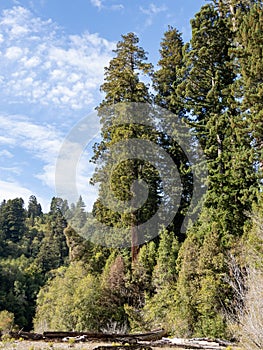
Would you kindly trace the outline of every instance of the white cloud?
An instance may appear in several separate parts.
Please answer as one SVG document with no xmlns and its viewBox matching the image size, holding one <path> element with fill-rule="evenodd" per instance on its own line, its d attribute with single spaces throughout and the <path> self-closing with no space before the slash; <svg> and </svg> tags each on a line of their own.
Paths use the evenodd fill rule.
<svg viewBox="0 0 263 350">
<path fill-rule="evenodd" d="M 49 172 L 51 165 L 54 166 L 58 154 L 63 140 L 61 133 L 49 125 L 39 125 L 34 123 L 25 117 L 17 116 L 9 116 L 0 115 L 1 132 L 6 135 L 3 141 L 8 141 L 12 138 L 12 147 L 19 147 L 19 149 L 23 149 L 34 158 L 42 161 L 46 166 L 43 167 L 42 179 L 46 178 L 46 185 L 54 189 L 54 180 L 51 184 L 50 178 L 52 175 L 54 179 L 54 170 L 50 174 Z"/>
<path fill-rule="evenodd" d="M 0 186 L 1 190 L 0 195 L 0 202 L 2 202 L 5 198 L 5 200 L 18 198 L 22 197 L 25 203 L 25 206 L 27 206 L 28 200 L 32 193 L 29 189 L 20 184 L 19 182 L 15 181 L 5 181 L 0 179 Z M 38 196 L 37 198 L 41 205 L 44 212 L 48 212 L 50 204 L 50 200 L 48 200 L 44 198 Z"/>
<path fill-rule="evenodd" d="M 14 37 L 18 37 L 28 33 L 29 30 L 26 28 L 22 26 L 18 25 L 14 26 L 13 27 L 11 30 L 11 35 Z"/>
<path fill-rule="evenodd" d="M 7 145 L 10 145 L 9 139 L 13 139 L 11 146 L 14 151 L 17 148 L 26 152 L 29 156 L 28 161 L 34 163 L 34 160 L 40 160 L 41 164 L 32 176 L 36 179 L 40 180 L 44 186 L 46 186 L 55 193 L 55 178 L 57 170 L 56 166 L 58 157 L 60 154 L 61 149 L 65 136 L 51 125 L 42 125 L 35 123 L 26 117 L 17 115 L 0 115 L 0 123 L 1 127 L 0 134 L 0 141 L 3 136 L 2 142 L 7 141 Z M 81 145 L 77 139 L 73 142 L 67 142 L 67 151 L 65 155 L 65 161 L 60 163 L 62 166 L 62 178 L 63 176 L 63 170 L 68 171 L 68 165 L 69 159 L 76 159 L 76 169 L 72 169 L 76 172 L 76 184 L 80 194 L 90 193 L 86 197 L 88 201 L 87 205 L 90 209 L 97 195 L 96 189 L 87 184 L 94 170 L 94 165 L 89 162 L 91 154 L 86 152 L 82 153 Z M 20 175 L 22 172 L 21 168 L 15 167 L 0 166 L 0 174 L 4 175 L 5 172 L 9 174 L 9 178 L 3 177 L 0 180 L 14 182 L 14 177 L 10 175 Z M 10 152 L 7 151 L 2 154 L 8 156 Z M 94 142 L 87 137 L 87 142 Z M 81 159 L 77 159 L 81 153 Z M 14 155 L 14 161 L 17 161 L 16 157 Z"/>
<path fill-rule="evenodd" d="M 90 0 L 91 5 L 92 5 L 100 10 L 104 9 L 108 10 L 119 11 L 117 10 L 122 10 L 124 9 L 124 5 L 122 4 L 106 5 L 105 6 L 105 1 L 101 0 Z"/>
<path fill-rule="evenodd" d="M 36 56 L 33 56 L 28 59 L 24 57 L 22 61 L 24 64 L 26 69 L 27 68 L 32 68 L 38 66 L 41 62 L 40 58 Z"/>
<path fill-rule="evenodd" d="M 148 15 L 155 15 L 161 13 L 159 12 L 163 12 L 167 10 L 167 7 L 164 5 L 159 7 L 152 3 L 151 3 L 148 8 L 144 8 L 140 6 L 140 11 L 145 14 Z"/>
<path fill-rule="evenodd" d="M 28 187 L 36 188 L 46 196 L 50 193 L 55 193 L 55 183 L 56 161 L 65 135 L 59 131 L 61 126 L 56 127 L 48 123 L 41 125 L 41 120 L 51 120 L 55 124 L 55 115 L 61 116 L 65 125 L 71 125 L 74 117 L 81 118 L 84 110 L 89 111 L 100 94 L 99 87 L 103 81 L 104 70 L 112 56 L 112 51 L 115 47 L 115 44 L 99 36 L 99 34 L 86 32 L 81 35 L 65 35 L 62 29 L 50 20 L 45 21 L 36 17 L 28 10 L 20 6 L 16 6 L 11 9 L 4 10 L 0 15 L 0 64 L 2 68 L 0 79 L 0 100 L 3 101 L 1 109 L 6 109 L 5 113 L 0 114 L 0 143 L 1 147 L 0 156 L 0 198 L 14 198 L 20 196 L 27 198 L 32 194 Z M 77 169 L 78 175 L 77 179 L 79 190 L 90 194 L 86 196 L 87 200 L 87 208 L 94 201 L 97 193 L 95 189 L 86 189 L 92 169 L 90 163 L 86 162 Z M 24 111 L 28 110 L 31 116 L 35 115 L 37 122 L 31 118 L 19 115 L 14 115 L 11 111 L 17 110 L 17 104 L 21 105 Z M 43 114 L 34 114 L 39 105 Z M 63 117 L 69 113 L 73 116 L 70 120 Z M 41 200 L 48 205 L 50 199 Z M 37 189 L 34 194 L 39 197 Z"/>
<path fill-rule="evenodd" d="M 23 52 L 23 51 L 20 47 L 15 46 L 7 48 L 5 55 L 6 58 L 12 60 L 16 60 L 22 56 Z"/>
<path fill-rule="evenodd" d="M 22 171 L 21 168 L 17 167 L 0 167 L 1 173 L 5 172 L 9 174 L 20 175 Z"/>
<path fill-rule="evenodd" d="M 24 148 L 34 154 L 34 156 L 44 161 L 48 161 L 56 156 L 60 147 L 61 143 L 63 139 L 61 134 L 53 127 L 49 125 L 42 125 L 36 124 L 31 121 L 27 118 L 22 116 L 12 115 L 4 116 L 6 115 L 0 115 L 0 120 L 1 130 L 4 135 L 7 135 L 7 140 L 12 139 L 14 144 Z"/>
<path fill-rule="evenodd" d="M 5 53 L 0 56 L 0 65 L 5 68 L 1 74 L 0 85 L 0 96 L 11 103 L 15 100 L 22 103 L 42 105 L 67 110 L 72 109 L 88 109 L 94 104 L 99 93 L 99 87 L 103 81 L 104 70 L 112 56 L 112 51 L 115 47 L 114 43 L 108 41 L 95 33 L 91 34 L 87 32 L 81 35 L 75 35 L 65 36 L 61 28 L 50 20 L 45 21 L 36 17 L 28 10 L 20 6 L 16 6 L 11 9 L 4 10 L 0 19 L 0 52 Z"/>
<path fill-rule="evenodd" d="M 9 151 L 5 149 L 1 151 L 0 152 L 0 157 L 7 158 L 13 158 L 14 155 Z"/>
<path fill-rule="evenodd" d="M 32 194 L 30 190 L 26 188 L 25 188 L 20 184 L 16 182 L 12 182 L 4 181 L 0 180 L 0 186 L 1 190 L 0 194 L 0 198 L 1 202 L 3 199 L 13 199 L 18 197 L 27 198 Z"/>
<path fill-rule="evenodd" d="M 90 0 L 91 4 L 99 9 L 99 10 L 102 9 L 103 5 L 101 0 Z"/>
<path fill-rule="evenodd" d="M 0 135 L 0 144 L 9 145 L 13 145 L 15 142 L 13 138 L 11 137 L 4 136 Z"/>
<path fill-rule="evenodd" d="M 158 6 L 153 3 L 151 3 L 147 8 L 140 6 L 139 8 L 142 13 L 146 15 L 147 15 L 147 20 L 146 18 L 145 26 L 149 26 L 152 25 L 153 21 L 155 16 L 162 12 L 166 12 L 167 11 L 167 7 L 164 5 L 158 7 Z"/>
</svg>

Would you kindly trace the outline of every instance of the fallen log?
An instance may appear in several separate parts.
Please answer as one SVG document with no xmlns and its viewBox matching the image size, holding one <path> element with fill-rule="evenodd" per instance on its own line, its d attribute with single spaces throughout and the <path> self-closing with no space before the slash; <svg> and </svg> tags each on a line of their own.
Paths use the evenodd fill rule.
<svg viewBox="0 0 263 350">
<path fill-rule="evenodd" d="M 159 329 L 150 332 L 133 334 L 121 334 L 111 333 L 89 332 L 45 332 L 42 334 L 27 332 L 22 331 L 9 333 L 11 337 L 17 339 L 21 338 L 25 340 L 38 341 L 36 340 L 53 341 L 61 341 L 68 342 L 74 338 L 74 342 L 99 341 L 111 342 L 118 343 L 118 345 L 102 345 L 93 349 L 96 350 L 151 350 L 157 347 L 172 348 L 210 350 L 221 350 L 226 349 L 227 346 L 235 346 L 235 344 L 220 339 L 198 338 L 187 339 L 181 338 L 165 338 L 166 334 L 163 329 Z"/>
<path fill-rule="evenodd" d="M 145 333 L 129 334 L 104 333 L 94 332 L 73 332 L 75 331 L 67 332 L 57 332 L 59 331 L 53 332 L 43 332 L 43 339 L 61 339 L 69 337 L 76 337 L 85 336 L 86 340 L 110 340 L 119 341 L 124 340 L 123 341 L 128 343 L 133 341 L 153 341 L 163 339 L 161 338 L 167 334 L 163 329 L 158 329 L 160 330 L 156 330 L 149 332 Z"/>
<path fill-rule="evenodd" d="M 28 332 L 18 331 L 20 332 L 10 332 L 10 337 L 17 339 L 21 338 L 25 340 L 60 340 L 70 338 L 76 338 L 76 340 L 80 339 L 83 341 L 94 340 L 109 341 L 113 341 L 123 343 L 127 343 L 134 344 L 140 341 L 154 341 L 162 339 L 162 337 L 166 335 L 166 332 L 162 329 L 149 332 L 133 334 L 119 334 L 113 333 L 91 332 L 60 331 L 48 332 L 43 332 L 43 334 Z"/>
<path fill-rule="evenodd" d="M 198 349 L 217 350 L 226 349 L 226 347 L 231 346 L 235 346 L 235 344 L 222 340 L 218 339 L 202 338 L 194 338 L 190 339 L 180 338 L 162 338 L 162 340 L 160 341 L 155 343 L 154 346 L 165 347 L 176 347 L 188 349 Z"/>
<path fill-rule="evenodd" d="M 11 338 L 17 339 L 21 338 L 25 340 L 43 340 L 43 335 L 41 334 L 29 332 L 20 331 L 18 332 L 11 332 L 8 334 L 12 337 Z"/>
<path fill-rule="evenodd" d="M 137 344 L 139 345 L 119 345 L 109 346 L 105 345 L 96 347 L 92 350 L 127 350 L 125 349 L 132 350 L 151 350 L 153 349 L 149 346 L 143 345 Z"/>
</svg>

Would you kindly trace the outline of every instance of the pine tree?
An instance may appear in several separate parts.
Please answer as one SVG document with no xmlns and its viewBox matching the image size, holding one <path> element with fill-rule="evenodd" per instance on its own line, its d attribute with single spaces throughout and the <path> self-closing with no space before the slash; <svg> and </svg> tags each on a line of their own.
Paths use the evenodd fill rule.
<svg viewBox="0 0 263 350">
<path fill-rule="evenodd" d="M 256 0 L 213 0 L 214 3 L 216 8 L 218 9 L 220 16 L 227 18 L 230 20 L 230 26 L 233 32 L 235 32 L 238 30 L 242 16 L 242 15 L 248 11 L 249 11 L 250 7 L 255 3 L 261 2 L 261 0 L 260 1 Z"/>
<path fill-rule="evenodd" d="M 165 125 L 165 130 L 169 130 L 170 134 L 160 132 L 159 139 L 159 144 L 170 156 L 177 167 L 180 174 L 180 178 L 182 186 L 181 202 L 172 224 L 168 228 L 176 234 L 181 242 L 186 236 L 181 233 L 181 227 L 189 206 L 191 202 L 193 189 L 193 176 L 189 162 L 184 152 L 175 140 L 178 133 L 176 119 L 182 119 L 185 115 L 185 108 L 181 97 L 177 91 L 178 86 L 183 83 L 186 77 L 186 71 L 184 65 L 184 52 L 187 52 L 188 44 L 184 47 L 181 35 L 177 29 L 169 26 L 167 31 L 164 33 L 164 37 L 161 43 L 160 55 L 160 59 L 158 63 L 159 68 L 155 73 L 153 79 L 153 85 L 157 93 L 154 100 L 157 105 L 171 112 L 169 116 L 161 112 L 161 125 Z"/>
<path fill-rule="evenodd" d="M 40 204 L 38 202 L 36 196 L 32 195 L 31 195 L 29 199 L 27 214 L 27 217 L 30 218 L 31 222 L 31 226 L 34 226 L 35 218 L 39 216 L 43 215 L 42 209 Z"/>
<path fill-rule="evenodd" d="M 224 279 L 227 273 L 226 260 L 227 252 L 230 248 L 234 249 L 236 243 L 244 231 L 244 224 L 248 219 L 246 212 L 250 209 L 257 190 L 257 182 L 253 162 L 253 152 L 251 146 L 251 136 L 248 131 L 247 124 L 239 107 L 239 102 L 233 92 L 236 75 L 234 68 L 234 60 L 231 54 L 232 47 L 234 40 L 234 35 L 227 19 L 210 4 L 203 7 L 192 21 L 192 37 L 190 50 L 186 55 L 186 59 L 188 74 L 186 79 L 177 89 L 184 97 L 189 114 L 188 121 L 193 128 L 207 158 L 208 174 L 208 190 L 202 213 L 197 223 L 188 233 L 187 239 L 180 251 L 179 270 L 176 299 L 177 310 L 174 314 L 181 315 L 182 328 L 188 333 L 198 335 L 215 336 L 215 334 L 227 336 L 225 315 L 223 311 L 227 306 L 232 291 L 224 285 Z M 196 251 L 189 256 L 189 243 L 192 249 L 196 243 Z M 199 266 L 193 263 L 193 256 L 200 262 Z M 209 257 L 209 252 L 213 252 L 213 257 Z"/>
<path fill-rule="evenodd" d="M 63 200 L 62 198 L 57 197 L 53 197 L 51 201 L 50 207 L 50 211 L 49 214 L 53 215 L 57 216 L 56 215 L 58 212 L 63 215 L 69 210 L 69 208 L 67 200 Z"/>
<path fill-rule="evenodd" d="M 240 74 L 239 85 L 240 90 L 239 94 L 243 97 L 241 107 L 248 124 L 249 132 L 251 132 L 254 140 L 253 146 L 255 150 L 255 160 L 260 167 L 262 178 L 263 162 L 263 122 L 263 110 L 262 106 L 263 94 L 263 54 L 262 49 L 263 41 L 263 37 L 262 33 L 263 29 L 263 6 L 262 1 L 256 1 L 255 5 L 250 7 L 250 10 L 241 17 L 240 25 L 236 34 L 236 41 L 238 45 L 236 50 L 234 50 L 234 54 L 237 58 L 238 72 Z"/>
<path fill-rule="evenodd" d="M 85 204 L 80 195 L 78 202 L 77 200 L 77 202 L 75 207 L 74 208 L 74 212 L 72 213 L 73 217 L 69 220 L 71 225 L 73 226 L 76 231 L 76 229 L 80 229 L 85 225 L 87 218 L 87 216 L 85 210 Z"/>
<path fill-rule="evenodd" d="M 167 31 L 164 33 L 164 37 L 161 43 L 160 55 L 160 59 L 158 62 L 159 69 L 155 73 L 153 79 L 154 87 L 157 93 L 155 97 L 155 103 L 161 107 L 169 110 L 173 113 L 178 116 L 182 116 L 184 111 L 182 107 L 179 103 L 176 98 L 176 90 L 178 85 L 182 82 L 183 78 L 183 41 L 181 35 L 178 30 L 174 28 L 169 26 Z"/>
<path fill-rule="evenodd" d="M 154 141 L 156 138 L 153 127 L 141 125 L 132 122 L 136 109 L 134 103 L 147 103 L 151 102 L 151 97 L 146 84 L 141 79 L 142 75 L 151 75 L 152 69 L 152 65 L 146 62 L 147 58 L 146 53 L 142 48 L 138 46 L 139 40 L 137 36 L 132 32 L 122 36 L 122 40 L 118 42 L 116 50 L 114 50 L 115 56 L 110 62 L 109 67 L 105 68 L 105 80 L 100 89 L 105 93 L 105 97 L 98 108 L 98 113 L 101 119 L 102 129 L 102 141 L 94 147 L 95 153 L 93 159 L 95 163 L 99 164 L 93 177 L 93 183 L 100 182 L 99 198 L 95 204 L 93 210 L 94 215 L 101 221 L 105 223 L 109 226 L 116 227 L 130 228 L 131 234 L 132 256 L 133 261 L 137 259 L 138 249 L 138 225 L 146 220 L 156 211 L 158 203 L 158 176 L 156 171 L 150 163 L 142 161 L 138 159 L 127 159 L 119 161 L 122 152 L 124 152 L 122 148 L 118 149 L 118 154 L 113 160 L 116 165 L 114 172 L 109 179 L 111 148 L 116 143 L 124 140 L 135 139 L 145 139 Z M 132 209 L 135 203 L 133 202 L 136 194 L 136 189 L 132 183 L 137 180 L 143 180 L 147 182 L 149 192 L 147 200 L 143 206 L 137 210 Z M 130 213 L 121 213 L 106 207 L 103 203 L 102 198 L 110 198 L 110 188 L 119 201 L 131 201 L 131 208 Z M 146 117 L 151 126 L 150 117 L 147 115 L 148 107 L 146 107 Z M 100 161 L 105 162 L 101 165 Z"/>
<path fill-rule="evenodd" d="M 253 165 L 253 153 L 251 147 L 251 137 L 246 129 L 246 123 L 238 107 L 235 97 L 232 93 L 233 86 L 236 76 L 230 51 L 233 41 L 233 34 L 229 27 L 227 19 L 221 16 L 211 4 L 203 7 L 192 21 L 193 36 L 191 42 L 191 49 L 187 55 L 189 74 L 186 80 L 178 88 L 184 95 L 190 115 L 187 120 L 194 126 L 198 140 L 202 147 L 206 156 L 209 173 L 209 186 L 206 205 L 211 206 L 221 211 L 221 215 L 226 218 L 224 231 L 230 231 L 233 235 L 238 227 L 237 220 L 241 225 L 245 218 L 244 211 L 249 209 L 254 198 L 257 185 Z"/>
<path fill-rule="evenodd" d="M 99 108 L 122 102 L 151 102 L 151 98 L 146 84 L 140 81 L 140 74 L 147 75 L 151 74 L 152 70 L 152 66 L 150 63 L 146 63 L 147 59 L 147 54 L 142 47 L 138 47 L 139 39 L 134 33 L 129 33 L 122 36 L 122 40 L 117 43 L 117 48 L 113 51 L 116 56 L 110 62 L 109 67 L 105 67 L 105 82 L 102 84 L 101 89 L 106 95 Z"/>
<path fill-rule="evenodd" d="M 26 231 L 25 219 L 26 217 L 26 212 L 24 208 L 24 202 L 22 198 L 16 198 L 12 200 L 11 199 L 1 204 L 0 223 L 0 230 L 6 240 L 9 240 L 14 243 L 18 243 L 22 238 Z"/>
<path fill-rule="evenodd" d="M 51 213 L 47 218 L 47 221 L 43 228 L 44 230 L 44 236 L 40 244 L 39 251 L 36 257 L 36 262 L 41 269 L 45 273 L 62 265 L 65 264 L 69 255 L 69 250 L 66 241 L 66 237 L 64 233 L 65 228 L 67 227 L 67 223 L 60 211 L 56 209 L 55 215 Z"/>
<path fill-rule="evenodd" d="M 171 284 L 176 281 L 177 274 L 176 267 L 176 261 L 178 256 L 179 246 L 178 240 L 174 236 L 174 232 L 169 232 L 166 228 L 162 228 L 164 229 L 160 232 L 160 240 L 157 255 L 157 260 L 153 276 L 153 282 L 157 291 L 161 289 L 167 285 Z"/>
</svg>

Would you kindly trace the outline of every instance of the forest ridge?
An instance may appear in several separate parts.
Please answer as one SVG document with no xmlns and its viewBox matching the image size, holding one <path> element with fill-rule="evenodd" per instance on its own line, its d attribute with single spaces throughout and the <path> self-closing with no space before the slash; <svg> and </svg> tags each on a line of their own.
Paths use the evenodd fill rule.
<svg viewBox="0 0 263 350">
<path fill-rule="evenodd" d="M 49 330 L 104 331 L 142 331 L 162 327 L 171 335 L 189 337 L 204 337 L 238 339 L 246 349 L 261 349 L 263 345 L 263 260 L 263 200 L 262 196 L 263 128 L 263 21 L 262 0 L 216 0 L 203 6 L 191 21 L 192 35 L 190 43 L 184 43 L 177 29 L 169 26 L 160 44 L 160 57 L 156 71 L 147 60 L 147 53 L 139 44 L 139 38 L 133 33 L 123 34 L 114 51 L 114 57 L 105 69 L 104 83 L 100 86 L 104 97 L 97 109 L 101 124 L 101 141 L 95 145 L 92 161 L 97 165 L 91 182 L 99 185 L 98 197 L 91 213 L 87 213 L 82 198 L 70 205 L 65 199 L 54 197 L 51 202 L 50 211 L 44 214 L 36 197 L 32 195 L 26 208 L 22 198 L 4 200 L 0 206 L 0 330 L 5 331 L 12 326 L 38 332 Z M 138 179 L 148 184 L 148 198 L 138 210 L 117 212 L 105 206 L 105 198 L 109 199 L 109 184 L 106 180 L 111 166 L 110 151 L 114 144 L 132 139 L 151 141 L 167 153 L 179 171 L 182 188 L 180 203 L 172 222 L 159 228 L 159 234 L 153 238 L 151 230 L 144 232 L 145 244 L 139 244 L 140 234 L 137 228 L 154 216 L 165 199 L 167 212 L 173 209 L 169 204 L 169 193 L 164 193 L 164 184 L 159 172 L 150 162 L 134 159 L 121 160 L 109 180 L 116 197 L 122 201 L 131 201 L 135 194 L 133 183 Z M 206 180 L 207 190 L 201 203 L 192 208 L 195 168 L 173 137 L 177 132 L 175 118 L 179 118 L 191 130 L 192 148 L 200 145 L 205 156 L 208 176 Z M 147 114 L 147 125 L 128 123 L 122 116 L 133 112 L 131 105 L 140 103 L 150 106 L 157 106 L 171 112 L 160 117 L 169 130 L 169 134 L 162 131 L 151 113 Z M 97 225 L 98 221 L 119 232 L 132 247 L 116 247 L 114 235 L 102 240 L 102 233 Z M 189 209 L 198 211 L 199 215 L 185 233 L 182 227 Z M 117 106 L 112 114 L 111 106 Z"/>
</svg>

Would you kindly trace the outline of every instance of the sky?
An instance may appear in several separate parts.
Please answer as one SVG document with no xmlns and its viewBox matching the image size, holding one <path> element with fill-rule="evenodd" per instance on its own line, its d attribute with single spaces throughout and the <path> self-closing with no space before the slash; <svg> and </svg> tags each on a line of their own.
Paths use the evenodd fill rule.
<svg viewBox="0 0 263 350">
<path fill-rule="evenodd" d="M 91 147 L 97 138 L 97 123 L 94 108 L 99 104 L 103 97 L 100 91 L 100 86 L 103 82 L 104 69 L 114 55 L 112 51 L 123 34 L 134 31 L 140 40 L 140 44 L 148 54 L 148 61 L 157 66 L 160 44 L 168 25 L 175 27 L 181 32 L 185 42 L 191 40 L 190 20 L 206 1 L 202 0 L 73 0 L 0 0 L 0 200 L 22 197 L 27 205 L 30 195 L 35 195 L 41 204 L 44 211 L 48 211 L 52 196 L 61 196 L 56 185 L 56 172 L 58 160 L 61 155 L 61 150 L 65 150 L 65 142 L 83 119 L 91 126 L 87 132 L 87 141 L 84 149 L 75 151 L 78 157 L 76 168 L 77 196 L 81 195 L 87 207 L 90 211 L 97 196 L 97 189 L 88 184 L 94 170 L 94 165 L 89 162 L 92 155 Z"/>
</svg>

